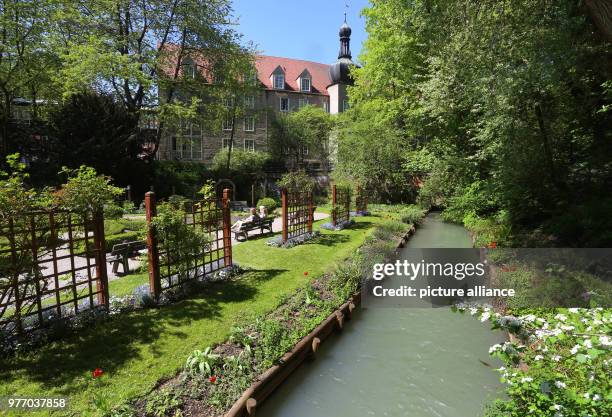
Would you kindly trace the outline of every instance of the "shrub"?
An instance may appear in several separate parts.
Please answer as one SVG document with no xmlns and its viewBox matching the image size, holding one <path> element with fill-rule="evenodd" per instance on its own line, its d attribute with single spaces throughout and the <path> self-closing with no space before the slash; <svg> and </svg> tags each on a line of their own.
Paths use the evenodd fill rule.
<svg viewBox="0 0 612 417">
<path fill-rule="evenodd" d="M 290 191 L 303 192 L 312 192 L 315 187 L 315 180 L 311 177 L 303 170 L 299 170 L 285 174 L 278 183 L 278 187 L 284 188 Z"/>
<path fill-rule="evenodd" d="M 404 208 L 400 211 L 401 219 L 402 223 L 413 224 L 417 224 L 421 222 L 425 215 L 425 210 L 415 205 L 411 205 Z"/>
<path fill-rule="evenodd" d="M 82 166 L 80 168 L 73 170 L 64 167 L 61 173 L 68 174 L 68 180 L 56 195 L 58 205 L 67 209 L 82 212 L 101 210 L 106 206 L 110 205 L 114 205 L 114 199 L 123 194 L 123 189 L 111 185 L 111 178 L 103 175 L 98 175 L 94 168 Z"/>
<path fill-rule="evenodd" d="M 265 198 L 259 199 L 257 202 L 257 207 L 264 206 L 269 214 L 271 214 L 277 207 L 277 203 L 274 199 L 267 197 Z"/>
<path fill-rule="evenodd" d="M 212 376 L 215 372 L 217 368 L 222 362 L 221 358 L 218 354 L 214 354 L 209 346 L 204 350 L 195 350 L 188 358 L 185 366 L 186 370 L 192 374 L 198 373 L 205 376 Z"/>
</svg>

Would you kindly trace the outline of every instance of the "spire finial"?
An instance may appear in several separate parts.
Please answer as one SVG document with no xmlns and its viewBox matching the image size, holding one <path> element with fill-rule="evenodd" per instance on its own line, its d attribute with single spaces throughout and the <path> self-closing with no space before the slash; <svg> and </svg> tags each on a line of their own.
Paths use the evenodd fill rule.
<svg viewBox="0 0 612 417">
<path fill-rule="evenodd" d="M 347 21 L 347 13 L 349 6 L 348 1 L 345 1 L 345 4 L 344 19 L 345 24 Z"/>
</svg>

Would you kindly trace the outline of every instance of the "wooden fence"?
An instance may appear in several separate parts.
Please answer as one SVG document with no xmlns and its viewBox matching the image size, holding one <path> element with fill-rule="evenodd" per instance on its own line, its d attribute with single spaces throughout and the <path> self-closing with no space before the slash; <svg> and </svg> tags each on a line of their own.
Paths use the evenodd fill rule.
<svg viewBox="0 0 612 417">
<path fill-rule="evenodd" d="M 283 189 L 281 193 L 282 207 L 282 239 L 285 243 L 289 239 L 295 238 L 306 233 L 311 233 L 314 219 L 313 197 L 312 192 L 294 192 Z"/>
<path fill-rule="evenodd" d="M 199 245 L 193 246 L 186 246 L 181 242 L 176 242 L 160 239 L 152 225 L 153 220 L 157 215 L 157 207 L 154 192 L 147 193 L 145 197 L 146 218 L 148 226 L 147 241 L 150 288 L 151 296 L 157 299 L 163 291 L 181 285 L 186 282 L 201 279 L 206 275 L 232 265 L 231 219 L 230 206 L 230 190 L 225 188 L 220 206 L 213 199 L 193 202 L 189 203 L 183 220 L 184 224 L 194 229 L 199 235 L 204 237 Z"/>
<path fill-rule="evenodd" d="M 66 211 L 55 210 L 19 214 L 0 220 L 0 329 L 7 334 L 23 335 L 43 326 L 49 321 L 70 316 L 97 306 L 108 307 L 108 280 L 106 267 L 103 213 L 88 213 L 82 214 Z"/>
<path fill-rule="evenodd" d="M 351 194 L 349 189 L 345 187 L 338 187 L 334 184 L 332 187 L 332 223 L 334 227 L 343 222 L 348 222 L 350 219 L 350 212 Z"/>
</svg>

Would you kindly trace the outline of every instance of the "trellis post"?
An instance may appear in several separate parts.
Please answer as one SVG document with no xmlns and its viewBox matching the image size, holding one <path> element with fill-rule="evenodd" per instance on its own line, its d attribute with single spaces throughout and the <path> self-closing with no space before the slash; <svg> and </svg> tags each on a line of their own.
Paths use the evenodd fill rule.
<svg viewBox="0 0 612 417">
<path fill-rule="evenodd" d="M 160 265 L 159 252 L 157 238 L 152 224 L 152 220 L 156 215 L 156 200 L 154 191 L 150 191 L 145 194 L 145 206 L 147 229 L 147 242 L 148 264 L 150 289 L 150 293 L 153 298 L 157 300 L 161 292 Z"/>
<path fill-rule="evenodd" d="M 288 201 L 287 190 L 283 188 L 281 192 L 282 214 L 282 239 L 285 243 L 288 239 Z"/>
<path fill-rule="evenodd" d="M 312 192 L 308 192 L 307 196 L 308 200 L 308 218 L 307 229 L 309 233 L 312 233 L 313 229 L 314 216 L 313 197 L 313 196 Z"/>
<path fill-rule="evenodd" d="M 96 270 L 97 280 L 96 284 L 98 304 L 106 306 L 108 309 L 109 301 L 109 295 L 108 280 L 106 260 L 106 247 L 104 227 L 104 218 L 102 210 L 98 210 L 93 213 L 93 235 L 94 251 L 96 263 Z"/>
<path fill-rule="evenodd" d="M 336 211 L 337 203 L 337 189 L 336 184 L 332 185 L 332 224 L 335 228 L 337 224 L 337 209 Z"/>
<path fill-rule="evenodd" d="M 223 229 L 223 240 L 224 262 L 224 266 L 227 267 L 232 266 L 232 253 L 231 230 L 231 221 L 230 198 L 230 194 L 231 190 L 228 188 L 223 189 L 222 209 Z"/>
</svg>

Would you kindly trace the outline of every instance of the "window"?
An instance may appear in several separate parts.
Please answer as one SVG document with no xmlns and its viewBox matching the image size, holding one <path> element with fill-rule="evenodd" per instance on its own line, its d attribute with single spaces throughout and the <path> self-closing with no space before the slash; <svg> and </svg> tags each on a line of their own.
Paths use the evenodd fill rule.
<svg viewBox="0 0 612 417">
<path fill-rule="evenodd" d="M 308 146 L 304 146 L 303 149 L 303 155 L 307 156 L 309 154 L 309 150 Z"/>
<path fill-rule="evenodd" d="M 224 100 L 224 106 L 227 108 L 231 108 L 233 107 L 234 101 L 233 97 L 226 97 Z"/>
<path fill-rule="evenodd" d="M 255 118 L 252 116 L 246 116 L 244 120 L 244 131 L 249 132 L 254 132 L 255 130 Z"/>
<path fill-rule="evenodd" d="M 255 108 L 255 97 L 253 96 L 245 96 L 244 100 L 245 106 L 246 108 L 253 109 Z"/>
<path fill-rule="evenodd" d="M 306 92 L 310 92 L 311 90 L 311 82 L 310 78 L 301 78 L 301 91 Z"/>
<path fill-rule="evenodd" d="M 222 145 L 223 149 L 228 149 L 230 146 L 230 139 L 228 138 L 223 138 L 222 141 Z M 233 145 L 233 143 L 231 144 Z M 233 148 L 233 146 L 231 147 Z"/>
<path fill-rule="evenodd" d="M 182 160 L 202 160 L 202 132 L 200 126 L 196 124 L 181 121 L 181 126 L 178 137 L 172 137 L 172 143 L 171 143 L 173 159 Z"/>
<path fill-rule="evenodd" d="M 196 74 L 196 67 L 194 63 L 191 59 L 185 59 L 183 62 L 183 76 L 186 78 L 195 78 Z"/>
<path fill-rule="evenodd" d="M 324 108 L 325 112 L 329 113 L 330 112 L 329 103 L 330 102 L 324 102 Z"/>
<path fill-rule="evenodd" d="M 280 98 L 280 111 L 283 112 L 288 112 L 289 110 L 289 98 L 285 97 L 286 98 Z"/>
<path fill-rule="evenodd" d="M 274 74 L 273 79 L 273 84 L 274 89 L 284 89 L 285 87 L 285 78 L 284 74 Z"/>
<path fill-rule="evenodd" d="M 255 150 L 255 140 L 253 139 L 245 139 L 244 142 L 244 150 L 250 152 L 254 152 Z"/>
<path fill-rule="evenodd" d="M 309 104 L 308 99 L 302 98 L 301 97 L 298 101 L 298 108 L 301 108 L 307 106 Z"/>
<path fill-rule="evenodd" d="M 344 99 L 343 102 L 343 111 L 345 111 L 349 109 L 349 103 L 348 99 Z"/>
<path fill-rule="evenodd" d="M 224 131 L 231 131 L 233 127 L 233 125 L 232 120 L 225 119 L 224 121 L 223 119 L 223 125 L 222 127 Z"/>
</svg>

